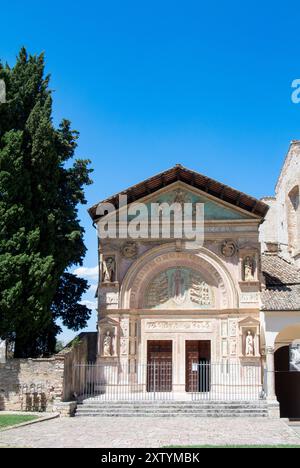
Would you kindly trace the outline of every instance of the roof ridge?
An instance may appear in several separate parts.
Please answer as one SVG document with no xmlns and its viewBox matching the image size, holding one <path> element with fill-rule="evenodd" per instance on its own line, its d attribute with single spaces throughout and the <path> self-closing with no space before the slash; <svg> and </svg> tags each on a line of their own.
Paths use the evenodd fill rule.
<svg viewBox="0 0 300 468">
<path fill-rule="evenodd" d="M 269 205 L 254 197 L 194 170 L 186 168 L 180 164 L 177 164 L 123 190 L 93 205 L 88 211 L 93 219 L 97 218 L 96 212 L 97 206 L 101 203 L 112 203 L 118 206 L 117 197 L 123 194 L 128 194 L 128 204 L 142 198 L 151 193 L 154 193 L 164 187 L 172 184 L 177 181 L 192 185 L 199 189 L 207 192 L 216 198 L 220 195 L 223 201 L 236 206 L 257 216 L 263 218 L 269 209 Z"/>
</svg>

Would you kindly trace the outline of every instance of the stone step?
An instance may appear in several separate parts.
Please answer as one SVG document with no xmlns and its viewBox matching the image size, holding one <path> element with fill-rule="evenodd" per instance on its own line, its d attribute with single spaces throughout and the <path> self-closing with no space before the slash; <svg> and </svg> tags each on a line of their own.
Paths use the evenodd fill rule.
<svg viewBox="0 0 300 468">
<path fill-rule="evenodd" d="M 121 410 L 119 411 L 103 409 L 104 410 L 98 409 L 89 409 L 91 408 L 85 409 L 81 408 L 77 410 L 77 413 L 102 413 L 132 413 L 130 412 L 137 413 L 173 413 L 173 411 L 161 410 L 155 410 L 157 411 L 150 410 L 146 410 L 142 408 L 133 410 L 127 409 L 129 410 Z M 268 411 L 266 410 L 253 409 L 249 410 L 241 409 L 233 411 L 208 409 L 194 410 L 186 410 L 182 409 L 175 412 L 178 413 L 231 413 L 229 414 L 237 413 L 235 414 L 244 413 L 242 414 L 251 413 L 263 413 Z"/>
<path fill-rule="evenodd" d="M 167 405 L 176 405 L 176 406 L 196 404 L 203 404 L 226 405 L 243 405 L 247 404 L 252 405 L 262 404 L 266 404 L 265 400 L 240 401 L 225 401 L 221 402 L 213 400 L 205 399 L 194 399 L 196 400 L 185 401 L 181 401 L 171 400 L 167 401 L 157 400 L 158 401 L 152 400 L 83 400 L 81 404 L 117 404 L 121 405 L 130 404 L 139 404 L 160 405 L 164 404 Z"/>
<path fill-rule="evenodd" d="M 111 407 L 90 407 L 79 405 L 77 409 L 76 415 L 91 415 L 114 416 L 135 416 L 145 415 L 154 416 L 162 416 L 167 415 L 171 416 L 175 415 L 190 416 L 188 415 L 207 416 L 250 416 L 255 415 L 268 416 L 268 411 L 266 407 L 259 407 L 246 408 L 241 406 L 234 408 L 216 408 L 212 406 L 208 407 L 202 407 L 197 405 L 193 407 L 180 407 L 174 408 L 145 406 L 135 407 L 117 407 L 119 408 Z"/>
<path fill-rule="evenodd" d="M 268 417 L 268 412 L 267 403 L 264 401 L 250 400 L 244 401 L 238 400 L 224 401 L 220 400 L 180 401 L 176 400 L 132 401 L 120 401 L 116 400 L 112 401 L 105 401 L 94 399 L 87 399 L 77 406 L 76 416 L 91 416 L 114 417 L 132 417 L 136 416 L 155 417 L 173 417 L 177 416 L 188 417 L 192 416 L 197 417 Z"/>
<path fill-rule="evenodd" d="M 182 407 L 183 406 L 208 405 L 221 406 L 257 406 L 266 405 L 266 401 L 244 401 L 220 402 L 212 400 L 198 400 L 178 402 L 176 401 L 149 401 L 145 400 L 137 401 L 126 401 L 94 400 L 84 400 L 80 405 L 88 405 L 101 406 L 105 405 L 112 406 L 112 405 L 125 406 L 129 405 L 131 406 L 135 405 L 162 406 Z"/>
<path fill-rule="evenodd" d="M 153 410 L 162 409 L 176 410 L 185 409 L 189 410 L 198 409 L 212 409 L 210 408 L 221 410 L 233 410 L 242 408 L 243 409 L 262 409 L 266 408 L 266 405 L 215 405 L 211 404 L 179 405 L 149 405 L 145 404 L 137 405 L 138 404 L 130 405 L 124 405 L 112 404 L 114 405 L 106 404 L 85 404 L 83 405 L 78 405 L 78 408 L 102 409 L 117 410 L 129 409 L 133 410 L 142 408 L 143 409 L 149 409 Z"/>
<path fill-rule="evenodd" d="M 139 408 L 111 408 L 107 407 L 103 408 L 87 407 L 80 408 L 80 407 L 76 410 L 79 411 L 88 412 L 86 411 L 95 412 L 129 412 L 180 412 L 214 411 L 217 412 L 240 412 L 267 411 L 267 408 L 263 407 L 243 408 L 211 408 L 207 407 L 201 408 L 150 408 L 143 407 Z"/>
<path fill-rule="evenodd" d="M 193 413 L 171 413 L 164 413 L 160 412 L 156 413 L 143 413 L 145 412 L 137 413 L 133 412 L 123 413 L 122 412 L 116 413 L 107 412 L 99 413 L 96 412 L 92 413 L 80 413 L 76 413 L 76 417 L 200 417 L 204 418 L 213 417 L 219 418 L 220 417 L 227 417 L 231 418 L 240 417 L 269 417 L 267 412 L 235 413 L 214 412 L 210 413 L 205 412 Z"/>
<path fill-rule="evenodd" d="M 96 403 L 119 404 L 150 404 L 155 405 L 168 404 L 181 405 L 185 404 L 208 403 L 217 405 L 219 404 L 223 405 L 234 404 L 238 404 L 242 405 L 247 404 L 265 404 L 267 400 L 259 400 L 255 399 L 251 400 L 216 400 L 207 398 L 207 399 L 204 398 L 184 400 L 168 399 L 162 400 L 164 399 L 119 399 L 115 400 L 111 399 L 103 399 L 95 397 L 96 398 L 88 398 L 81 401 L 82 404 L 87 403 Z"/>
</svg>

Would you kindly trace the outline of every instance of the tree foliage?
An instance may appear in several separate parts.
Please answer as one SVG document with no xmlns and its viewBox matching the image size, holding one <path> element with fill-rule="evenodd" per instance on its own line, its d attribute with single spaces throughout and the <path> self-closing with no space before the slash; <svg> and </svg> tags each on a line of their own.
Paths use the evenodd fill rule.
<svg viewBox="0 0 300 468">
<path fill-rule="evenodd" d="M 23 47 L 13 68 L 0 64 L 0 78 L 6 82 L 6 103 L 0 104 L 0 337 L 15 340 L 15 357 L 37 356 L 49 354 L 55 350 L 55 336 L 60 331 L 56 320 L 61 319 L 63 324 L 74 330 L 84 327 L 90 315 L 90 310 L 79 302 L 82 295 L 88 288 L 87 282 L 67 272 L 74 265 L 81 265 L 86 251 L 83 238 L 84 232 L 78 218 L 78 204 L 85 204 L 84 186 L 91 183 L 90 177 L 89 160 L 78 160 L 72 161 L 77 144 L 78 132 L 72 130 L 69 120 L 63 120 L 57 129 L 52 122 L 52 94 L 49 88 L 49 76 L 45 76 L 44 55 L 30 56 Z"/>
</svg>

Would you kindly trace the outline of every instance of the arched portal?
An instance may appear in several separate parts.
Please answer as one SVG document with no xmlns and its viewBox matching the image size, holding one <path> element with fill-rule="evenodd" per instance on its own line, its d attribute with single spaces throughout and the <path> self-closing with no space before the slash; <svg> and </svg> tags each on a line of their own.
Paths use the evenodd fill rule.
<svg viewBox="0 0 300 468">
<path fill-rule="evenodd" d="M 278 334 L 275 341 L 275 352 L 274 356 L 275 364 L 275 390 L 280 406 L 280 416 L 288 418 L 300 418 L 300 323 L 294 325 L 288 326 L 281 330 Z"/>
</svg>

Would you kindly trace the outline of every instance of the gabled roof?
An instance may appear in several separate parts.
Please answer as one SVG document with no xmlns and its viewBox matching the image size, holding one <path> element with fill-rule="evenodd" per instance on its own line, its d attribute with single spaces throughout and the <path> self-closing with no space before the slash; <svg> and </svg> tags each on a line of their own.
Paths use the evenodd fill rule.
<svg viewBox="0 0 300 468">
<path fill-rule="evenodd" d="M 97 207 L 100 203 L 112 203 L 118 210 L 119 204 L 119 195 L 126 195 L 128 199 L 128 203 L 134 202 L 161 189 L 170 185 L 178 180 L 203 191 L 210 195 L 249 212 L 259 217 L 263 218 L 267 213 L 269 206 L 263 202 L 255 198 L 212 179 L 197 172 L 186 168 L 178 164 L 167 170 L 145 180 L 125 190 L 106 199 L 91 207 L 88 211 L 93 220 L 96 221 L 98 217 L 96 213 Z"/>
<path fill-rule="evenodd" d="M 288 262 L 278 255 L 262 254 L 262 272 L 265 278 L 266 285 L 266 289 L 262 291 L 262 310 L 273 311 L 291 311 L 300 310 L 300 273 L 294 265 Z"/>
</svg>

